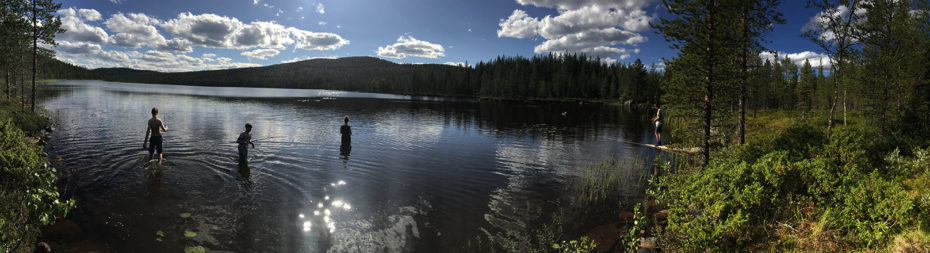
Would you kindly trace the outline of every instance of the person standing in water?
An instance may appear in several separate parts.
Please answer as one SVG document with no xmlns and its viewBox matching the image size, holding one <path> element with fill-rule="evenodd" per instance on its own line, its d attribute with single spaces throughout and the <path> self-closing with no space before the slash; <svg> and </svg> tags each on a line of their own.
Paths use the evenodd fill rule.
<svg viewBox="0 0 930 253">
<path fill-rule="evenodd" d="M 659 107 L 657 103 L 653 103 L 653 108 L 657 110 L 656 115 L 652 120 L 655 124 L 656 128 L 655 129 L 655 136 L 657 140 L 656 146 L 657 145 L 662 145 L 662 129 L 664 122 L 663 110 Z"/>
<path fill-rule="evenodd" d="M 150 142 L 150 145 L 148 146 L 149 154 L 149 160 L 152 160 L 156 150 L 158 154 L 158 163 L 161 164 L 163 159 L 163 140 L 161 132 L 163 131 L 167 131 L 168 129 L 164 122 L 158 116 L 158 107 L 153 107 L 151 111 L 152 118 L 148 120 L 147 124 L 147 128 L 143 145 L 143 149 L 147 148 L 146 147 L 146 142 Z"/>
<path fill-rule="evenodd" d="M 348 157 L 351 150 L 351 129 L 348 124 L 349 120 L 348 116 L 344 116 L 344 124 L 340 128 L 341 138 L 340 155 Z"/>
<path fill-rule="evenodd" d="M 250 134 L 252 127 L 248 122 L 245 126 L 245 131 L 240 134 L 237 140 L 238 145 L 239 163 L 243 164 L 247 163 L 248 149 L 248 145 L 252 145 L 252 148 L 255 148 L 254 144 L 251 140 L 251 134 Z"/>
</svg>

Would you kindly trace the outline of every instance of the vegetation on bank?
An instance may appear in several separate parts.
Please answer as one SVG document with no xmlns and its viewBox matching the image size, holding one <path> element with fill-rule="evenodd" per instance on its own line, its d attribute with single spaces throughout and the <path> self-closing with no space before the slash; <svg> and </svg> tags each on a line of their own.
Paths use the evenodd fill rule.
<svg viewBox="0 0 930 253">
<path fill-rule="evenodd" d="M 715 159 L 705 168 L 683 165 L 678 171 L 659 178 L 656 197 L 669 208 L 668 222 L 663 235 L 669 249 L 687 250 L 708 249 L 724 250 L 745 249 L 786 250 L 790 249 L 840 251 L 914 246 L 926 249 L 930 244 L 930 199 L 930 147 L 903 147 L 893 138 L 883 138 L 872 130 L 860 127 L 839 128 L 831 138 L 827 138 L 825 128 L 803 123 L 795 123 L 785 128 L 753 135 L 746 144 L 728 147 L 713 154 Z"/>
<path fill-rule="evenodd" d="M 42 148 L 29 137 L 50 125 L 47 119 L 35 113 L 25 110 L 19 103 L 0 97 L 0 250 L 7 252 L 31 252 L 35 246 L 42 227 L 53 224 L 57 217 L 64 217 L 73 205 L 73 200 L 61 200 L 56 185 L 57 178 L 55 169 L 48 166 L 48 160 L 43 155 Z"/>
</svg>

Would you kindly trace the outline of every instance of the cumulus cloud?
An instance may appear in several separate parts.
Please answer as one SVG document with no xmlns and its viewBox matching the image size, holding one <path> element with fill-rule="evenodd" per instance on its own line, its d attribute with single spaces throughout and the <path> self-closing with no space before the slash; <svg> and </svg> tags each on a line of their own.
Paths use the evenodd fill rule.
<svg viewBox="0 0 930 253">
<path fill-rule="evenodd" d="M 530 17 L 527 13 L 521 10 L 516 10 L 506 19 L 501 19 L 499 23 L 498 37 L 526 38 L 538 35 L 546 40 L 534 48 L 535 53 L 581 53 L 613 60 L 617 57 L 624 59 L 630 57 L 630 51 L 614 46 L 623 45 L 633 45 L 647 41 L 645 37 L 638 33 L 648 30 L 649 24 L 655 17 L 647 14 L 643 9 L 655 0 L 516 0 L 522 5 L 529 5 L 545 8 L 554 8 L 558 10 L 558 15 L 539 18 Z"/>
<path fill-rule="evenodd" d="M 330 56 L 323 56 L 311 57 L 307 56 L 301 57 L 296 57 L 292 59 L 288 60 L 284 60 L 280 63 L 290 63 L 307 60 L 316 59 L 336 59 L 339 57 L 337 56 L 334 55 Z"/>
<path fill-rule="evenodd" d="M 497 32 L 498 37 L 527 38 L 536 35 L 539 24 L 537 19 L 529 17 L 525 11 L 521 10 L 514 10 L 512 14 L 506 19 L 501 19 L 499 23 L 500 28 Z"/>
<path fill-rule="evenodd" d="M 111 15 L 104 23 L 108 29 L 116 34 L 110 37 L 111 44 L 132 48 L 137 48 L 146 45 L 156 45 L 165 43 L 165 39 L 157 30 L 154 25 L 161 22 L 144 14 L 132 13 L 127 16 L 121 13 Z"/>
<path fill-rule="evenodd" d="M 243 52 L 240 54 L 247 57 L 254 58 L 264 60 L 269 57 L 272 57 L 277 55 L 281 52 L 280 51 L 273 49 L 258 49 L 251 51 Z"/>
<path fill-rule="evenodd" d="M 206 14 L 194 15 L 190 13 L 182 13 L 175 19 L 169 20 L 163 23 L 162 27 L 173 36 L 183 38 L 191 42 L 195 45 L 217 48 L 248 49 L 257 47 L 283 50 L 288 45 L 297 43 L 296 48 L 310 50 L 333 50 L 350 43 L 337 34 L 329 33 L 317 33 L 285 26 L 272 22 L 257 21 L 246 24 L 233 17 L 220 16 L 213 14 Z"/>
<path fill-rule="evenodd" d="M 322 3 L 318 3 L 318 5 L 316 7 L 316 11 L 320 14 L 325 14 L 325 9 L 323 4 Z"/>
<path fill-rule="evenodd" d="M 108 39 L 108 35 L 102 28 L 93 26 L 85 23 L 85 19 L 82 19 L 78 13 L 82 10 L 76 10 L 72 8 L 58 10 L 62 23 L 61 27 L 67 31 L 56 35 L 56 41 L 83 42 L 105 43 Z"/>
<path fill-rule="evenodd" d="M 180 13 L 177 18 L 166 21 L 161 25 L 167 32 L 176 37 L 180 37 L 188 40 L 196 44 L 209 47 L 226 48 L 233 47 L 233 39 L 236 31 L 244 24 L 237 19 L 213 14 L 206 14 L 194 15 L 189 12 L 185 13 Z"/>
<path fill-rule="evenodd" d="M 838 5 L 835 9 L 822 11 L 814 15 L 802 28 L 802 32 L 806 32 L 811 31 L 820 35 L 820 38 L 825 41 L 833 41 L 836 36 L 833 31 L 827 30 L 830 20 L 835 20 L 842 23 L 846 20 L 852 19 L 853 24 L 863 21 L 865 15 L 867 10 L 858 6 L 854 12 L 850 13 L 849 7 L 842 5 Z"/>
<path fill-rule="evenodd" d="M 290 45 L 305 50 L 334 50 L 350 43 L 349 41 L 334 33 L 319 33 L 281 25 L 274 22 L 257 21 L 245 23 L 236 18 L 211 14 L 180 13 L 177 17 L 165 21 L 140 13 L 115 13 L 102 22 L 103 28 L 86 23 L 103 19 L 97 10 L 68 8 L 59 10 L 58 14 L 62 20 L 63 26 L 68 31 L 56 35 L 59 46 L 50 48 L 58 52 L 58 58 L 67 62 L 91 68 L 110 67 L 125 67 L 161 71 L 185 71 L 257 66 L 257 64 L 236 62 L 229 57 L 218 57 L 214 54 L 204 54 L 200 57 L 185 55 L 194 51 L 194 47 L 203 47 L 242 50 L 250 50 L 239 53 L 247 58 L 264 59 L 276 56 Z M 147 51 L 131 50 L 148 47 Z M 111 46 L 115 46 L 117 50 L 109 51 Z"/>
<path fill-rule="evenodd" d="M 444 56 L 444 49 L 441 45 L 432 43 L 425 41 L 418 40 L 411 36 L 400 36 L 394 44 L 378 48 L 377 52 L 378 56 L 400 59 L 408 57 L 412 57 L 435 58 Z"/>
<path fill-rule="evenodd" d="M 446 62 L 442 64 L 462 67 L 471 67 L 468 65 L 464 62 Z"/>
<path fill-rule="evenodd" d="M 534 48 L 535 53 L 556 52 L 564 51 L 569 52 L 580 52 L 610 45 L 625 44 L 630 45 L 640 43 L 645 41 L 645 37 L 635 33 L 614 28 L 608 28 L 596 30 L 588 30 L 572 34 L 565 35 L 557 38 L 548 40 Z"/>
<path fill-rule="evenodd" d="M 604 6 L 609 8 L 622 9 L 640 9 L 654 1 L 652 0 L 517 0 L 518 3 L 522 5 L 530 5 L 547 8 L 555 8 L 562 11 L 577 9 L 587 6 L 596 5 Z"/>
<path fill-rule="evenodd" d="M 781 59 L 787 58 L 800 67 L 804 64 L 805 60 L 809 61 L 812 67 L 816 68 L 823 65 L 825 69 L 829 69 L 832 65 L 831 61 L 829 56 L 825 54 L 808 51 L 793 53 L 778 52 L 778 58 Z M 768 52 L 760 52 L 760 57 L 764 60 L 774 61 L 775 57 L 774 53 Z"/>
<path fill-rule="evenodd" d="M 332 50 L 337 49 L 345 45 L 349 44 L 349 41 L 344 39 L 337 34 L 331 33 L 321 33 L 307 31 L 294 28 L 289 28 L 289 30 L 296 39 L 296 43 L 295 47 L 306 50 Z"/>
<path fill-rule="evenodd" d="M 101 14 L 97 11 L 93 9 L 79 9 L 78 12 L 83 18 L 84 16 L 84 20 L 89 21 L 96 21 L 101 19 L 102 18 Z"/>
</svg>

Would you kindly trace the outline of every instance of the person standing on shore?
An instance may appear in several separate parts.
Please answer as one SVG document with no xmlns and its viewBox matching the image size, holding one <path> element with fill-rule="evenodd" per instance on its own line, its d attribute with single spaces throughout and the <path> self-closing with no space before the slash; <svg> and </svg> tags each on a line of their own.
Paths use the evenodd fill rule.
<svg viewBox="0 0 930 253">
<path fill-rule="evenodd" d="M 655 136 L 657 140 L 656 146 L 661 145 L 662 145 L 662 129 L 664 122 L 663 110 L 659 107 L 657 103 L 653 103 L 653 108 L 657 110 L 656 115 L 652 120 L 655 124 L 656 128 L 655 129 Z"/>
<path fill-rule="evenodd" d="M 250 134 L 252 127 L 248 122 L 245 126 L 245 131 L 241 133 L 237 140 L 238 145 L 239 163 L 242 164 L 246 164 L 248 155 L 248 145 L 252 145 L 252 148 L 255 148 L 254 144 L 251 139 L 251 134 Z"/>
<path fill-rule="evenodd" d="M 152 160 L 155 152 L 156 150 L 158 154 L 158 163 L 161 164 L 163 160 L 163 140 L 161 132 L 163 131 L 167 131 L 168 129 L 162 119 L 158 118 L 158 114 L 159 112 L 157 107 L 153 107 L 151 111 L 152 118 L 148 120 L 147 124 L 147 128 L 143 145 L 143 149 L 146 149 L 146 142 L 151 142 L 147 149 L 149 150 L 149 160 Z"/>
</svg>

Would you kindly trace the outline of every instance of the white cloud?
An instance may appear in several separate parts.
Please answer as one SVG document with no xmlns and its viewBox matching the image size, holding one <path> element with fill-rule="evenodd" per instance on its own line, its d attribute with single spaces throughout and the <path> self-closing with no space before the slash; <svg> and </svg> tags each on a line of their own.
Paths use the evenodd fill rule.
<svg viewBox="0 0 930 253">
<path fill-rule="evenodd" d="M 206 14 L 194 15 L 189 12 L 185 13 L 180 13 L 177 18 L 166 21 L 161 26 L 169 33 L 176 37 L 180 37 L 189 40 L 195 44 L 209 47 L 224 48 L 234 48 L 233 38 L 235 34 L 244 24 L 237 19 L 213 14 Z"/>
<path fill-rule="evenodd" d="M 537 35 L 547 40 L 533 48 L 535 53 L 582 53 L 592 56 L 600 57 L 610 63 L 616 59 L 627 59 L 631 53 L 638 53 L 638 50 L 631 50 L 615 47 L 619 45 L 635 45 L 646 41 L 646 37 L 638 33 L 649 29 L 649 22 L 656 18 L 647 14 L 643 9 L 655 0 L 516 0 L 522 5 L 529 5 L 545 8 L 556 8 L 559 15 L 548 15 L 542 18 L 535 18 L 531 17 L 521 10 L 516 10 L 506 19 L 501 19 L 499 23 L 498 37 L 527 38 Z"/>
<path fill-rule="evenodd" d="M 116 4 L 121 4 L 125 1 L 123 0 L 109 0 L 111 3 Z"/>
<path fill-rule="evenodd" d="M 327 24 L 327 23 L 323 21 L 319 21 L 318 24 L 318 25 L 323 26 Z"/>
<path fill-rule="evenodd" d="M 96 10 L 92 9 L 79 9 L 78 11 L 80 15 L 80 16 L 84 17 L 84 20 L 89 21 L 96 21 L 101 19 L 102 17 L 100 13 Z"/>
<path fill-rule="evenodd" d="M 253 0 L 253 5 L 258 5 L 260 1 L 261 0 Z"/>
<path fill-rule="evenodd" d="M 325 14 L 325 12 L 324 5 L 322 3 L 318 3 L 318 5 L 316 7 L 316 11 L 320 14 Z"/>
<path fill-rule="evenodd" d="M 652 0 L 517 0 L 518 3 L 522 5 L 530 5 L 547 8 L 557 8 L 560 12 L 568 10 L 578 9 L 586 6 L 597 5 L 618 9 L 641 9 L 652 2 L 655 2 Z"/>
<path fill-rule="evenodd" d="M 378 48 L 377 52 L 378 56 L 400 59 L 408 57 L 412 57 L 435 58 L 444 56 L 444 49 L 441 45 L 415 39 L 411 36 L 400 36 L 394 44 Z"/>
<path fill-rule="evenodd" d="M 303 10 L 304 8 L 302 6 L 298 6 L 297 11 L 298 12 L 304 11 Z"/>
<path fill-rule="evenodd" d="M 337 59 L 338 57 L 339 56 L 332 55 L 330 56 L 323 56 L 311 57 L 307 56 L 301 57 L 296 57 L 292 59 L 288 60 L 284 60 L 280 63 L 290 63 L 307 60 L 318 59 Z"/>
<path fill-rule="evenodd" d="M 640 43 L 645 41 L 645 37 L 635 33 L 614 28 L 608 28 L 597 30 L 589 30 L 562 36 L 556 39 L 548 40 L 541 44 L 535 47 L 534 52 L 540 53 L 564 51 L 571 52 L 580 52 L 610 45 L 625 44 L 630 45 Z"/>
<path fill-rule="evenodd" d="M 162 44 L 155 45 L 155 49 L 168 51 L 175 52 L 193 52 L 193 43 L 185 39 L 174 38 L 170 40 L 167 40 Z"/>
<path fill-rule="evenodd" d="M 294 40 L 290 36 L 290 31 L 285 26 L 270 22 L 253 22 L 247 25 L 244 25 L 238 30 L 233 38 L 233 48 L 248 48 L 257 47 L 283 49 L 288 45 L 293 44 Z"/>
<path fill-rule="evenodd" d="M 319 33 L 302 30 L 295 28 L 289 28 L 290 33 L 295 37 L 297 42 L 295 46 L 297 48 L 308 50 L 332 50 L 337 49 L 345 45 L 349 44 L 349 41 L 344 39 L 337 34 L 331 33 Z"/>
<path fill-rule="evenodd" d="M 467 66 L 465 62 L 446 62 L 442 64 L 462 67 L 470 67 L 468 64 Z"/>
<path fill-rule="evenodd" d="M 240 54 L 247 57 L 254 58 L 264 60 L 269 57 L 272 57 L 277 55 L 281 52 L 280 51 L 273 49 L 258 49 L 251 51 L 243 52 Z"/>
<path fill-rule="evenodd" d="M 109 30 L 117 34 L 110 36 L 110 43 L 125 47 L 136 48 L 146 45 L 152 45 L 150 46 L 165 44 L 166 39 L 158 32 L 154 25 L 160 23 L 159 20 L 149 17 L 144 14 L 132 13 L 127 16 L 121 13 L 113 15 L 103 23 Z"/>
<path fill-rule="evenodd" d="M 56 40 L 59 41 L 104 43 L 108 41 L 108 35 L 102 28 L 89 25 L 85 23 L 78 14 L 79 10 L 75 10 L 74 8 L 69 8 L 67 9 L 60 9 L 58 12 L 62 22 L 61 28 L 65 29 L 66 31 L 62 33 L 56 34 Z"/>
<path fill-rule="evenodd" d="M 194 15 L 190 13 L 181 13 L 177 18 L 166 21 L 161 26 L 171 35 L 191 41 L 194 45 L 217 48 L 242 49 L 248 49 L 256 47 L 283 50 L 287 45 L 294 44 L 295 40 L 291 36 L 296 28 L 289 28 L 273 22 L 256 21 L 246 24 L 233 17 L 220 16 L 213 14 L 204 14 Z"/>
<path fill-rule="evenodd" d="M 781 59 L 788 58 L 795 64 L 799 67 L 803 66 L 805 60 L 808 60 L 812 67 L 816 68 L 823 65 L 825 69 L 829 69 L 832 65 L 831 61 L 829 56 L 825 54 L 808 51 L 803 51 L 805 52 L 793 53 L 778 52 L 778 58 Z M 763 52 L 759 56 L 764 60 L 774 61 L 775 55 L 770 52 Z"/>
<path fill-rule="evenodd" d="M 499 23 L 500 28 L 497 32 L 498 37 L 527 38 L 536 35 L 539 23 L 537 19 L 529 17 L 525 11 L 521 10 L 514 10 L 512 14 L 506 19 L 501 19 Z"/>
<path fill-rule="evenodd" d="M 830 20 L 832 19 L 842 24 L 847 20 L 852 18 L 853 24 L 863 21 L 867 10 L 858 6 L 851 16 L 851 14 L 848 7 L 844 5 L 838 5 L 835 9 L 822 11 L 814 15 L 802 28 L 802 32 L 812 31 L 819 34 L 821 39 L 825 41 L 833 41 L 836 36 L 833 31 L 828 30 Z"/>
</svg>

